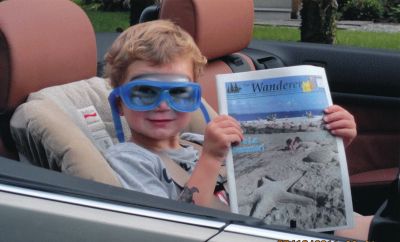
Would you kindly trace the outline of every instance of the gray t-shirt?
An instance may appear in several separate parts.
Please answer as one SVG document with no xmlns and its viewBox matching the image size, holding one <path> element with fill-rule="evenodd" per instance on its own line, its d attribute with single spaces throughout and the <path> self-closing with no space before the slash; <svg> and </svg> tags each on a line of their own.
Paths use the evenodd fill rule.
<svg viewBox="0 0 400 242">
<path fill-rule="evenodd" d="M 121 182 L 124 188 L 146 193 L 166 198 L 177 200 L 181 190 L 172 180 L 165 167 L 161 158 L 156 154 L 131 142 L 127 142 L 114 145 L 105 151 L 105 157 Z M 198 151 L 191 146 L 187 146 L 176 150 L 167 150 L 166 152 L 168 156 L 190 174 L 191 174 L 198 159 Z"/>
</svg>

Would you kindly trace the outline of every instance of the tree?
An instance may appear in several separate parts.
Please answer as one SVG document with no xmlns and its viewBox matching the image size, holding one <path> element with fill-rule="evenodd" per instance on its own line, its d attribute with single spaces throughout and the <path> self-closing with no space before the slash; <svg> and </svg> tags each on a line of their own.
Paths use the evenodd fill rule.
<svg viewBox="0 0 400 242">
<path fill-rule="evenodd" d="M 308 42 L 321 43 L 332 44 L 335 42 L 336 30 L 336 17 L 338 5 L 336 0 L 303 0 L 301 12 L 300 11 L 302 20 L 300 28 L 301 32 L 301 42 Z"/>
</svg>

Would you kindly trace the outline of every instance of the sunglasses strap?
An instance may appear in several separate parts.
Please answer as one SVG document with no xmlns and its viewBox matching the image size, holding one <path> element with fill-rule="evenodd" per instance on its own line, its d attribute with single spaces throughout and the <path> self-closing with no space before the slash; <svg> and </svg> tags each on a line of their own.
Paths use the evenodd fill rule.
<svg viewBox="0 0 400 242">
<path fill-rule="evenodd" d="M 200 108 L 206 123 L 207 125 L 210 121 L 210 117 L 208 112 L 205 106 L 201 100 L 200 104 Z"/>
<path fill-rule="evenodd" d="M 109 96 L 108 98 L 110 106 L 113 119 L 114 123 L 115 131 L 119 142 L 121 143 L 125 142 L 121 119 L 119 113 L 116 99 L 117 99 L 116 95 L 113 90 Z"/>
</svg>

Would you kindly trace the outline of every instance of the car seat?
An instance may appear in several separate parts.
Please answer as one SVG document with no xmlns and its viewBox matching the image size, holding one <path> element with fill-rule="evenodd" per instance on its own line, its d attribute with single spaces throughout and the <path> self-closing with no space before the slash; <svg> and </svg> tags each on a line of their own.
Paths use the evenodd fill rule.
<svg viewBox="0 0 400 242">
<path fill-rule="evenodd" d="M 111 88 L 107 81 L 102 78 L 96 76 L 96 48 L 94 31 L 87 17 L 79 7 L 70 1 L 66 0 L 37 0 L 26 2 L 22 0 L 9 0 L 6 4 L 0 3 L 0 13 L 10 13 L 1 17 L 2 44 L 7 47 L 8 55 L 2 59 L 2 65 L 7 67 L 8 78 L 2 75 L 1 85 L 8 88 L 6 94 L 9 98 L 5 104 L 12 115 L 10 129 L 11 135 L 3 139 L 15 139 L 15 145 L 19 153 L 20 161 L 72 175 L 116 186 L 121 186 L 113 172 L 103 157 L 101 152 L 111 145 L 117 142 L 110 109 L 107 98 Z M 204 129 L 205 123 L 203 114 L 200 111 L 193 113 L 189 131 L 201 133 Z M 129 128 L 122 118 L 126 139 L 130 138 Z M 205 102 L 205 106 L 211 118 L 216 114 Z M 22 18 L 17 21 L 15 11 L 24 13 Z M 40 31 L 44 31 L 46 38 L 37 36 Z M 35 46 L 34 50 L 26 47 L 30 45 Z M 20 30 L 29 29 L 27 33 Z"/>
<path fill-rule="evenodd" d="M 155 5 L 151 5 L 145 8 L 140 15 L 139 22 L 140 23 L 146 22 L 158 19 L 159 12 L 160 8 L 160 5 L 158 4 L 153 4 Z"/>
<path fill-rule="evenodd" d="M 4 132 L 1 137 L 4 143 L 12 141 L 11 132 L 16 141 L 15 145 L 21 155 L 21 160 L 36 165 L 59 171 L 63 170 L 74 175 L 115 185 L 120 184 L 112 175 L 104 159 L 90 159 L 86 156 L 78 156 L 82 154 L 87 154 L 91 152 L 96 155 L 97 149 L 88 141 L 84 145 L 78 141 L 85 137 L 80 131 L 70 120 L 67 114 L 49 98 L 45 98 L 27 102 L 14 111 L 18 106 L 26 101 L 28 94 L 49 86 L 61 85 L 78 80 L 85 79 L 95 76 L 97 62 L 95 36 L 91 23 L 82 9 L 71 1 L 35 0 L 31 1 L 17 0 L 8 0 L 0 3 L 1 55 L 0 59 L 1 73 L 0 77 L 1 97 L 2 123 L 7 123 L 7 127 L 1 128 Z M 2 147 L 2 155 L 10 153 L 8 147 Z M 12 115 L 12 130 L 8 125 L 9 119 Z M 14 152 L 11 158 L 18 159 Z M 75 148 L 84 146 L 86 150 Z M 63 162 L 65 158 L 69 162 Z M 96 157 L 102 158 L 101 154 Z M 70 141 L 65 140 L 70 137 Z"/>
<path fill-rule="evenodd" d="M 188 32 L 193 38 L 201 51 L 208 58 L 208 63 L 203 74 L 198 80 L 202 87 L 204 97 L 214 110 L 218 110 L 218 105 L 215 78 L 216 74 L 255 70 L 254 64 L 249 57 L 239 52 L 248 46 L 252 38 L 252 34 L 254 18 L 254 9 L 253 0 L 162 0 L 159 16 L 160 19 L 170 19 Z"/>
<path fill-rule="evenodd" d="M 82 10 L 69 1 L 35 0 L 36 1 L 11 0 L 0 2 L 0 122 L 1 126 L 0 155 L 10 158 L 18 158 L 16 150 L 10 134 L 9 121 L 16 107 L 26 100 L 27 94 L 45 87 L 69 82 L 94 76 L 96 72 L 96 49 L 94 33 L 86 16 Z"/>
<path fill-rule="evenodd" d="M 0 4 L 1 42 L 2 49 L 1 60 L 2 71 L 1 80 L 3 98 L 1 103 L 2 111 L 8 115 L 2 115 L 2 123 L 10 122 L 9 118 L 17 106 L 25 101 L 29 93 L 39 91 L 29 96 L 28 101 L 19 107 L 11 120 L 12 134 L 20 154 L 21 160 L 39 166 L 114 185 L 119 185 L 107 163 L 98 151 L 99 145 L 93 137 L 92 131 L 77 112 L 77 108 L 86 108 L 93 102 L 99 113 L 107 112 L 108 106 L 107 99 L 109 88 L 103 79 L 95 77 L 96 71 L 96 48 L 94 32 L 88 18 L 81 9 L 70 1 L 35 0 L 27 2 L 20 0 L 11 0 Z M 104 129 L 113 127 L 111 121 L 105 118 L 106 123 L 99 127 Z M 11 135 L 8 131 L 8 135 L 2 135 L 2 140 L 11 141 Z M 10 152 L 3 148 L 2 155 Z M 92 79 L 75 82 L 77 80 L 91 78 Z M 46 86 L 57 86 L 40 90 Z M 95 132 L 100 131 L 96 123 Z M 17 11 L 23 15 L 19 17 L 15 12 Z M 65 86 L 58 84 L 70 83 Z M 14 153 L 13 159 L 18 159 Z"/>
</svg>

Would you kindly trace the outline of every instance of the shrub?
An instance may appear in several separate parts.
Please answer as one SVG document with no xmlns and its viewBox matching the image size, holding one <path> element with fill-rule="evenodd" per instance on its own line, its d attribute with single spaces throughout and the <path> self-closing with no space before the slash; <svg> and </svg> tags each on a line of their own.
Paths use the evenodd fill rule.
<svg viewBox="0 0 400 242">
<path fill-rule="evenodd" d="M 340 1 L 342 2 L 342 6 L 340 7 L 342 19 L 353 20 L 374 20 L 379 19 L 383 15 L 384 9 L 382 2 L 379 0 L 348 0 L 346 1 Z"/>
<path fill-rule="evenodd" d="M 390 7 L 390 8 L 387 13 L 389 20 L 393 22 L 400 22 L 400 4 L 395 5 L 397 6 Z"/>
<path fill-rule="evenodd" d="M 338 11 L 342 12 L 343 8 L 348 0 L 337 0 L 338 6 Z"/>
<path fill-rule="evenodd" d="M 87 10 L 94 10 L 115 11 L 128 10 L 130 7 L 129 0 L 73 0 L 77 3 L 81 2 L 81 5 L 85 5 Z"/>
</svg>

